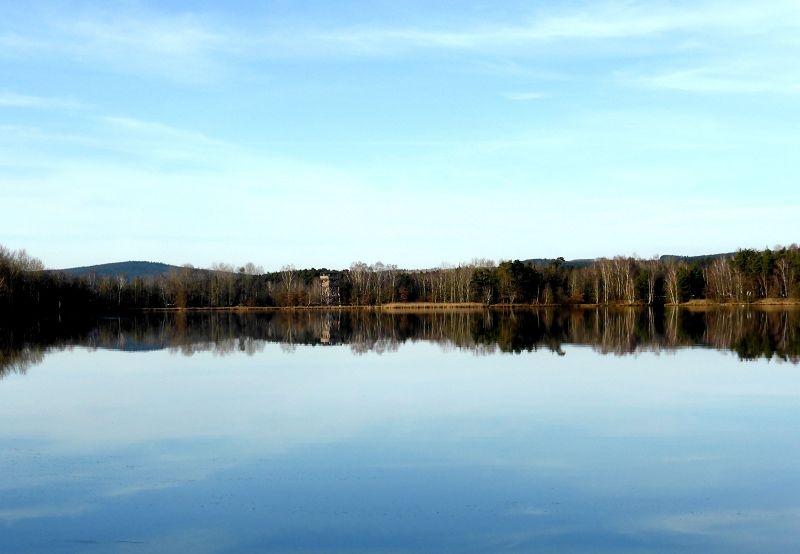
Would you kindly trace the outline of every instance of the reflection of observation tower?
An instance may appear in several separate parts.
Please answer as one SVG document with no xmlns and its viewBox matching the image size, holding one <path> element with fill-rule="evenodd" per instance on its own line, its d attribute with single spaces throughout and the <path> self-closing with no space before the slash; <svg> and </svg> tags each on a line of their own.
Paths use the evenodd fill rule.
<svg viewBox="0 0 800 554">
<path fill-rule="evenodd" d="M 340 327 L 340 321 L 341 313 L 339 312 L 334 313 L 330 312 L 325 312 L 321 320 L 319 328 L 320 341 L 323 345 L 340 344 L 340 335 L 339 331 Z"/>
<path fill-rule="evenodd" d="M 340 296 L 338 278 L 330 275 L 320 275 L 321 288 L 322 294 L 322 302 L 326 305 L 340 304 Z"/>
</svg>

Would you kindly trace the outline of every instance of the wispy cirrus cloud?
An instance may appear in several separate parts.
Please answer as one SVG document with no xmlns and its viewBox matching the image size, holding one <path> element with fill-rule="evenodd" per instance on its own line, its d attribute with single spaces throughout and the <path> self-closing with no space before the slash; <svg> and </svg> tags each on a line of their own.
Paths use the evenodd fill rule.
<svg viewBox="0 0 800 554">
<path fill-rule="evenodd" d="M 67 109 L 72 110 L 85 108 L 85 105 L 73 99 L 56 97 L 46 97 L 16 93 L 9 91 L 0 91 L 0 107 L 28 108 L 39 109 Z"/>
<path fill-rule="evenodd" d="M 677 91 L 703 93 L 758 94 L 764 93 L 787 94 L 800 94 L 800 67 L 794 68 L 795 72 L 788 72 L 776 73 L 766 68 L 761 68 L 754 70 L 728 70 L 723 67 L 703 67 L 670 71 L 652 75 L 646 75 L 635 78 L 629 81 L 644 88 L 663 89 Z"/>
<path fill-rule="evenodd" d="M 168 13 L 156 10 L 129 11 L 121 14 L 98 11 L 78 16 L 59 14 L 37 21 L 28 21 L 26 32 L 11 31 L 0 35 L 0 42 L 7 50 L 34 55 L 63 55 L 78 63 L 98 65 L 118 71 L 161 75 L 172 79 L 207 80 L 224 73 L 227 65 L 261 60 L 302 58 L 323 59 L 345 56 L 372 57 L 409 55 L 417 51 L 459 51 L 488 54 L 517 54 L 527 57 L 553 53 L 537 48 L 562 43 L 659 39 L 669 35 L 703 36 L 768 37 L 773 41 L 788 40 L 800 30 L 800 10 L 794 2 L 775 1 L 766 6 L 710 2 L 686 5 L 627 2 L 607 2 L 538 8 L 515 20 L 501 19 L 477 22 L 468 18 L 425 22 L 381 23 L 338 22 L 324 25 L 297 18 L 277 21 L 262 13 L 254 13 L 251 20 L 231 22 L 200 13 Z M 671 41 L 667 48 L 677 48 Z"/>
<path fill-rule="evenodd" d="M 503 96 L 509 100 L 518 101 L 529 101 L 542 99 L 547 97 L 548 95 L 544 93 L 532 91 L 533 92 L 514 92 L 504 93 Z"/>
<path fill-rule="evenodd" d="M 180 140 L 205 143 L 210 144 L 222 145 L 223 143 L 215 140 L 202 133 L 186 129 L 176 127 L 155 121 L 150 121 L 126 116 L 112 115 L 97 117 L 98 121 L 139 135 L 146 135 L 151 138 L 155 137 L 167 140 Z"/>
<path fill-rule="evenodd" d="M 102 143 L 100 147 L 131 156 L 148 165 L 176 164 L 187 169 L 196 168 L 228 170 L 249 157 L 248 153 L 237 145 L 227 142 L 190 128 L 178 127 L 161 122 L 117 115 L 103 115 L 95 118 L 99 126 L 95 133 Z M 111 136 L 114 140 L 106 140 Z"/>
<path fill-rule="evenodd" d="M 355 26 L 305 33 L 303 37 L 309 45 L 323 44 L 364 54 L 388 53 L 413 49 L 484 50 L 497 51 L 565 41 L 624 39 L 655 37 L 671 33 L 711 33 L 756 35 L 780 29 L 790 34 L 799 26 L 790 22 L 799 14 L 796 4 L 789 2 L 772 2 L 769 6 L 739 5 L 712 2 L 688 5 L 658 4 L 635 2 L 607 2 L 588 4 L 567 9 L 555 8 L 541 9 L 514 23 L 499 21 L 477 24 L 465 22 L 442 26 Z"/>
<path fill-rule="evenodd" d="M 777 539 L 788 536 L 784 531 L 788 529 L 795 529 L 800 521 L 800 512 L 796 509 L 790 509 L 770 511 L 760 510 L 718 511 L 683 513 L 666 515 L 661 517 L 651 518 L 643 523 L 644 526 L 663 530 L 675 534 L 712 535 L 722 535 L 739 541 L 748 540 L 755 542 L 763 542 L 763 536 L 753 532 L 754 528 L 768 527 L 780 531 L 772 535 Z"/>
<path fill-rule="evenodd" d="M 54 24 L 61 35 L 68 39 L 69 48 L 74 56 L 99 63 L 115 65 L 126 58 L 129 66 L 138 71 L 173 72 L 179 78 L 202 78 L 204 73 L 219 70 L 217 63 L 219 56 L 235 50 L 235 41 L 223 28 L 211 26 L 200 19 L 191 15 L 161 16 L 152 17 L 94 18 Z"/>
<path fill-rule="evenodd" d="M 37 40 L 33 40 L 30 36 L 26 36 L 16 32 L 0 33 L 0 58 L 7 57 L 24 53 L 30 53 L 35 51 L 43 46 L 41 42 Z"/>
<path fill-rule="evenodd" d="M 75 516 L 83 513 L 90 509 L 90 506 L 86 504 L 66 504 L 64 505 L 49 505 L 6 509 L 0 510 L 0 522 L 11 524 L 27 520 L 58 517 Z"/>
<path fill-rule="evenodd" d="M 169 13 L 157 10 L 126 10 L 112 11 L 99 8 L 77 14 L 60 12 L 56 9 L 7 14 L 7 21 L 0 25 L 0 58 L 61 63 L 67 62 L 116 72 L 161 77 L 176 81 L 205 81 L 223 75 L 225 66 L 241 45 L 241 36 L 209 17 L 187 13 Z"/>
</svg>

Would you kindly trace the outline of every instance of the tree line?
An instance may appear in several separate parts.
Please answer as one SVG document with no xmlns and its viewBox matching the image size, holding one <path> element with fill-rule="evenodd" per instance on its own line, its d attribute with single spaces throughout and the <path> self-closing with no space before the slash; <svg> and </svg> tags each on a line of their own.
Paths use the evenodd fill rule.
<svg viewBox="0 0 800 554">
<path fill-rule="evenodd" d="M 0 308 L 5 313 L 113 312 L 132 309 L 189 308 L 344 306 L 409 305 L 413 303 L 504 305 L 664 305 L 704 299 L 719 302 L 749 302 L 761 299 L 800 299 L 800 249 L 795 245 L 761 250 L 741 249 L 731 256 L 712 257 L 690 262 L 670 257 L 647 259 L 632 257 L 598 258 L 584 267 L 574 267 L 561 258 L 544 263 L 481 260 L 423 270 L 405 270 L 389 264 L 355 262 L 345 270 L 283 268 L 273 273 L 251 263 L 238 267 L 221 263 L 204 270 L 189 265 L 155 278 L 86 275 L 78 277 L 44 269 L 44 263 L 22 251 L 12 251 L 0 245 Z"/>
</svg>

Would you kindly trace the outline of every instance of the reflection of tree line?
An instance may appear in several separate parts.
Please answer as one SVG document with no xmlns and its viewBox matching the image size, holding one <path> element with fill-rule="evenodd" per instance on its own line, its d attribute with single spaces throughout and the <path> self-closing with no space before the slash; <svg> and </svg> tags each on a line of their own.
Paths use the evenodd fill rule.
<svg viewBox="0 0 800 554">
<path fill-rule="evenodd" d="M 754 359 L 774 356 L 797 363 L 800 358 L 800 313 L 793 311 L 755 312 L 743 310 L 726 310 L 720 312 L 717 317 L 710 320 L 706 333 L 706 339 L 709 345 L 718 348 L 728 348 L 734 350 L 742 359 Z"/>
<path fill-rule="evenodd" d="M 41 363 L 48 352 L 55 350 L 63 350 L 82 343 L 96 322 L 93 318 L 90 322 L 80 319 L 72 320 L 68 323 L 57 319 L 29 319 L 19 318 L 11 320 L 0 317 L 0 378 L 11 373 L 24 374 L 30 366 Z"/>
<path fill-rule="evenodd" d="M 391 351 L 407 341 L 429 341 L 448 347 L 471 350 L 476 353 L 517 352 L 545 349 L 561 354 L 563 344 L 588 344 L 601 353 L 625 354 L 641 351 L 658 351 L 698 345 L 735 351 L 741 359 L 776 358 L 797 363 L 800 359 L 800 310 L 719 309 L 706 311 L 691 311 L 677 308 L 664 311 L 628 308 L 576 310 L 541 309 L 537 310 L 510 310 L 448 311 L 428 313 L 390 313 L 359 310 L 316 311 L 312 310 L 289 310 L 264 313 L 222 312 L 186 312 L 148 313 L 126 318 L 107 318 L 89 322 L 34 321 L 23 324 L 0 324 L 0 372 L 24 372 L 29 365 L 39 363 L 49 349 L 75 346 L 118 349 L 127 351 L 168 349 L 187 355 L 201 351 L 210 351 L 222 355 L 235 352 L 255 353 L 261 351 L 266 343 L 279 343 L 289 351 L 297 345 L 349 345 L 354 353 Z"/>
</svg>

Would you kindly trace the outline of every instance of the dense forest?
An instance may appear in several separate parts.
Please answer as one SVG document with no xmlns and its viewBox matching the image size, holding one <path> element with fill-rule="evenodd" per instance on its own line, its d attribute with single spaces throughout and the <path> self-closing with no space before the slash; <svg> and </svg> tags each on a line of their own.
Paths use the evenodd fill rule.
<svg viewBox="0 0 800 554">
<path fill-rule="evenodd" d="M 42 262 L 23 251 L 12 251 L 0 246 L 0 309 L 4 313 L 111 313 L 133 309 L 190 308 L 413 305 L 418 303 L 501 305 L 653 305 L 678 304 L 693 300 L 708 300 L 722 303 L 751 302 L 763 299 L 800 299 L 800 249 L 795 245 L 762 250 L 742 249 L 729 256 L 706 257 L 690 263 L 676 258 L 646 259 L 631 257 L 600 258 L 580 267 L 567 264 L 561 258 L 544 263 L 513 261 L 492 262 L 486 260 L 422 270 L 403 270 L 394 265 L 355 263 L 345 270 L 283 268 L 276 272 L 266 272 L 251 263 L 239 268 L 220 263 L 207 270 L 186 266 L 158 276 L 128 278 L 124 273 L 114 276 L 90 274 L 78 277 L 64 272 L 46 270 Z"/>
</svg>

